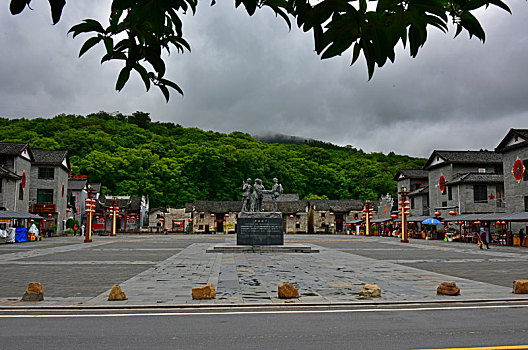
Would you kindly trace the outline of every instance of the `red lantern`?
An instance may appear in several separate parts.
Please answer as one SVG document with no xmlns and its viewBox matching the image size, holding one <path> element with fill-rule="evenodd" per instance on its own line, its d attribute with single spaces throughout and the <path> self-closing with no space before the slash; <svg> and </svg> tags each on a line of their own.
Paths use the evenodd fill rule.
<svg viewBox="0 0 528 350">
<path fill-rule="evenodd" d="M 439 211 L 437 211 L 433 214 L 438 217 L 441 216 L 441 212 Z"/>
<path fill-rule="evenodd" d="M 223 216 L 228 217 L 229 217 L 229 213 L 228 215 L 227 213 Z"/>
<path fill-rule="evenodd" d="M 48 218 L 52 218 L 52 214 L 48 214 Z"/>
<path fill-rule="evenodd" d="M 457 214 L 456 210 L 452 210 L 448 212 L 450 213 L 448 214 L 452 215 L 456 215 Z"/>
<path fill-rule="evenodd" d="M 294 218 L 294 215 L 289 215 L 289 218 Z"/>
<path fill-rule="evenodd" d="M 398 217 L 398 215 L 396 214 L 392 214 L 391 217 L 392 218 L 394 219 Z"/>
<path fill-rule="evenodd" d="M 410 201 L 405 201 L 404 204 L 405 205 L 407 206 L 410 205 Z"/>
<path fill-rule="evenodd" d="M 188 222 L 192 222 L 193 220 L 192 219 L 188 219 Z"/>
<path fill-rule="evenodd" d="M 335 214 L 332 212 L 330 212 L 330 215 L 333 216 Z"/>
<path fill-rule="evenodd" d="M 35 221 L 32 219 L 30 219 L 29 222 L 32 223 Z"/>
<path fill-rule="evenodd" d="M 212 217 L 215 217 L 215 214 L 213 213 L 209 215 Z"/>
<path fill-rule="evenodd" d="M 502 225 L 506 225 L 507 224 L 506 221 L 502 221 L 502 223 L 501 221 Z"/>
</svg>

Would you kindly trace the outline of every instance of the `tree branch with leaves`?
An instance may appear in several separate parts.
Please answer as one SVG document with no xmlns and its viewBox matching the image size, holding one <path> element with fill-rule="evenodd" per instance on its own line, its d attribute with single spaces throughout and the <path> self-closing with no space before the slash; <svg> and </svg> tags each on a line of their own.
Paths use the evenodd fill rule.
<svg viewBox="0 0 528 350">
<path fill-rule="evenodd" d="M 235 7 L 242 5 L 251 17 L 260 8 L 269 7 L 291 27 L 290 17 L 295 19 L 297 24 L 304 32 L 313 32 L 315 51 L 323 60 L 341 55 L 347 50 L 352 49 L 351 65 L 355 63 L 362 53 L 366 63 L 370 80 L 376 67 L 383 67 L 388 60 L 395 62 L 395 47 L 401 41 L 405 48 L 408 44 L 411 57 L 416 56 L 427 40 L 428 27 L 435 27 L 447 33 L 450 21 L 456 28 L 455 38 L 463 31 L 485 42 L 485 32 L 473 11 L 493 5 L 511 13 L 509 7 L 500 0 L 381 0 L 377 1 L 357 0 L 323 0 L 315 4 L 309 0 L 235 0 Z M 159 88 L 168 102 L 171 88 L 183 95 L 183 90 L 174 82 L 165 78 L 166 68 L 162 53 L 174 50 L 180 53 L 191 50 L 190 44 L 184 39 L 181 17 L 188 12 L 196 13 L 197 0 L 111 0 L 111 12 L 106 27 L 95 19 L 86 19 L 69 30 L 74 38 L 81 34 L 92 34 L 81 47 L 79 54 L 81 56 L 96 45 L 101 44 L 106 48 L 100 63 L 115 60 L 123 61 L 123 67 L 119 73 L 115 88 L 120 92 L 129 79 L 131 72 L 135 71 L 141 77 L 147 91 L 154 85 Z M 49 0 L 53 24 L 59 23 L 66 0 Z M 12 14 L 21 13 L 32 0 L 10 0 L 10 10 Z"/>
</svg>

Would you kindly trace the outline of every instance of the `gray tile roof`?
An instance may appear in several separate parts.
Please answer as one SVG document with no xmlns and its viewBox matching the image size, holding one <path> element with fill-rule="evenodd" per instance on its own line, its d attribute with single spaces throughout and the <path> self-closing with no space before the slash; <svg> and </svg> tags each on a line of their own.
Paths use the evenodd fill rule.
<svg viewBox="0 0 528 350">
<path fill-rule="evenodd" d="M 36 164 L 57 165 L 61 165 L 67 156 L 67 151 L 57 150 L 46 150 L 34 149 L 33 152 Z"/>
<path fill-rule="evenodd" d="M 413 179 L 427 179 L 428 177 L 428 173 L 426 170 L 420 169 L 400 169 L 395 175 L 393 179 L 395 180 L 393 181 L 398 181 L 400 177 L 402 174 L 404 178 Z"/>
<path fill-rule="evenodd" d="M 22 177 L 9 170 L 3 167 L 0 167 L 0 178 L 9 178 L 18 180 Z"/>
<path fill-rule="evenodd" d="M 429 186 L 423 186 L 425 187 L 421 187 L 409 193 L 408 196 L 429 195 L 428 194 L 428 192 Z"/>
<path fill-rule="evenodd" d="M 506 136 L 503 138 L 499 144 L 495 149 L 495 151 L 500 152 L 510 149 L 515 148 L 522 146 L 526 146 L 528 143 L 527 141 L 519 143 L 519 144 L 507 147 L 506 145 L 511 138 L 516 135 L 520 136 L 523 139 L 528 140 L 528 129 L 517 129 L 511 128 L 513 129 L 510 129 Z"/>
<path fill-rule="evenodd" d="M 485 184 L 504 183 L 504 177 L 502 174 L 484 173 L 465 173 L 453 180 L 447 182 L 446 185 L 452 185 L 464 183 Z"/>
<path fill-rule="evenodd" d="M 351 211 L 358 211 L 362 210 L 364 206 L 364 202 L 360 200 L 310 200 L 309 202 L 312 209 L 315 205 L 315 211 L 329 211 L 343 213 Z M 379 204 L 374 201 L 372 203 L 376 209 Z"/>
<path fill-rule="evenodd" d="M 429 158 L 424 167 L 424 169 L 429 169 L 433 160 L 438 156 L 443 159 L 448 163 L 466 164 L 481 165 L 502 165 L 502 154 L 492 151 L 483 150 L 479 151 L 451 151 L 435 150 Z M 443 165 L 446 163 L 441 163 Z"/>
<path fill-rule="evenodd" d="M 242 207 L 242 201 L 210 201 L 196 200 L 186 205 L 186 212 L 190 211 L 194 208 L 195 211 L 200 212 L 223 213 L 232 212 L 239 212 Z"/>
<path fill-rule="evenodd" d="M 20 154 L 25 150 L 23 149 L 27 149 L 28 154 L 31 161 L 34 161 L 34 156 L 32 151 L 28 143 L 14 143 L 0 142 L 0 155 L 20 156 Z"/>
<path fill-rule="evenodd" d="M 96 209 L 108 208 L 114 205 L 114 203 L 119 207 L 120 213 L 124 213 L 124 210 L 131 211 L 139 211 L 141 206 L 141 197 L 135 197 L 135 196 L 116 198 L 115 203 L 112 196 L 107 196 L 101 195 L 96 203 Z"/>
<path fill-rule="evenodd" d="M 25 148 L 29 146 L 29 144 L 27 143 L 12 143 L 0 142 L 0 154 L 13 155 L 19 155 Z"/>
<path fill-rule="evenodd" d="M 86 187 L 87 183 L 87 180 L 83 179 L 69 179 L 68 182 L 68 188 L 69 190 L 78 191 L 82 190 Z"/>
</svg>

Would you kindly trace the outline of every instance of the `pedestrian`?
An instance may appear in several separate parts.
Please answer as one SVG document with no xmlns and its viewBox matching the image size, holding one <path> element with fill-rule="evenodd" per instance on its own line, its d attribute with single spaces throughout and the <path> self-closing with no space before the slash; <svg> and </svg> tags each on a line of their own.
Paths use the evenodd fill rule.
<svg viewBox="0 0 528 350">
<path fill-rule="evenodd" d="M 487 232 L 484 228 L 481 228 L 481 235 L 480 233 L 481 242 L 480 249 L 483 249 L 483 245 L 485 244 L 487 249 L 491 249 L 489 247 L 489 238 Z"/>
<path fill-rule="evenodd" d="M 520 242 L 519 244 L 522 248 L 523 244 L 524 234 L 524 230 L 525 229 L 521 228 L 518 235 L 519 235 L 519 238 Z"/>
<path fill-rule="evenodd" d="M 77 232 L 77 226 L 78 225 L 74 224 L 73 229 L 73 235 L 75 236 Z"/>
<path fill-rule="evenodd" d="M 81 226 L 81 236 L 85 236 L 85 226 L 83 223 Z"/>
</svg>

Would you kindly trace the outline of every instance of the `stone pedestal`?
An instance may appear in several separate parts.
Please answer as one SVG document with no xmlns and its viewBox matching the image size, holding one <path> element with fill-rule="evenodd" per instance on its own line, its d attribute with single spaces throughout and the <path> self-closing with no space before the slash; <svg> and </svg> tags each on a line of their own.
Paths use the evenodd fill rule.
<svg viewBox="0 0 528 350">
<path fill-rule="evenodd" d="M 263 246 L 270 245 L 283 245 L 284 243 L 283 222 L 282 213 L 272 212 L 242 212 L 238 214 L 237 225 L 237 245 Z"/>
</svg>

